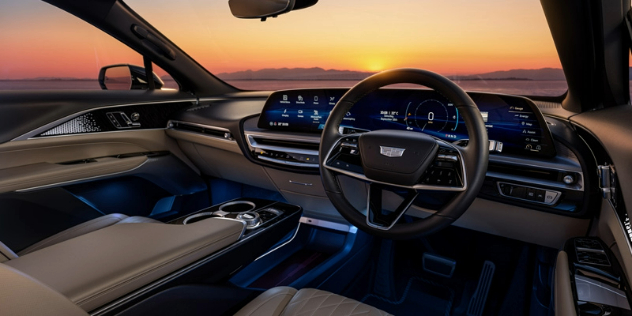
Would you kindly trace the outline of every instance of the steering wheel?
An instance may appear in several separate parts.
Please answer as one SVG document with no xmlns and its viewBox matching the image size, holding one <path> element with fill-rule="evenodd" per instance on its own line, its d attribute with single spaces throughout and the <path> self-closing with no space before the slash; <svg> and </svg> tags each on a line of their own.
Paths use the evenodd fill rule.
<svg viewBox="0 0 632 316">
<path fill-rule="evenodd" d="M 448 226 L 462 215 L 475 199 L 484 181 L 489 155 L 489 144 L 485 125 L 477 106 L 465 91 L 448 79 L 433 72 L 416 69 L 394 69 L 370 76 L 353 87 L 339 100 L 331 112 L 322 133 L 319 151 L 321 177 L 327 195 L 340 214 L 352 224 L 366 232 L 383 238 L 400 239 L 412 238 L 430 234 Z M 465 122 L 469 138 L 466 146 L 462 147 L 419 132 L 395 130 L 379 130 L 356 134 L 341 134 L 340 127 L 343 118 L 358 101 L 371 92 L 385 86 L 400 83 L 409 83 L 423 85 L 441 94 L 454 104 Z M 422 191 L 430 193 L 434 191 L 453 192 L 453 198 L 428 217 L 411 222 L 401 223 L 400 219 Z M 356 210 L 346 198 L 338 180 L 339 175 L 346 175 L 369 183 L 367 207 L 366 212 Z M 393 212 L 382 210 L 382 191 L 390 187 L 405 191 L 404 200 Z M 354 109 L 359 113 L 363 109 Z"/>
</svg>

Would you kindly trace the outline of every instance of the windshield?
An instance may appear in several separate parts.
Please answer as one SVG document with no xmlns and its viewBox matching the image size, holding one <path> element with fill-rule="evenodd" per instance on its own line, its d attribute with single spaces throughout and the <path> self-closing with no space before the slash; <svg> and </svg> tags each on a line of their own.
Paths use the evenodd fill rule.
<svg viewBox="0 0 632 316">
<path fill-rule="evenodd" d="M 313 87 L 349 87 L 372 73 L 392 68 L 409 67 L 425 69 L 440 73 L 456 81 L 466 90 L 531 95 L 561 95 L 568 89 L 547 23 L 539 0 L 455 0 L 451 1 L 437 0 L 412 1 L 408 0 L 321 0 L 313 7 L 288 13 L 266 21 L 239 19 L 232 16 L 227 0 L 128 0 L 126 3 L 216 76 L 241 89 L 254 90 L 272 90 Z"/>
</svg>

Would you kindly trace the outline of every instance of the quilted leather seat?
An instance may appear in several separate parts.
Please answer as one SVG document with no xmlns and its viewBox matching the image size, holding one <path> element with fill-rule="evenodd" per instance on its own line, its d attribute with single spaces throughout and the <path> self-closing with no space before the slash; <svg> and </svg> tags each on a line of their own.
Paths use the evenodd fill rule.
<svg viewBox="0 0 632 316">
<path fill-rule="evenodd" d="M 318 315 L 341 316 L 361 315 L 372 316 L 385 316 L 390 314 L 360 302 L 338 295 L 328 292 L 315 289 L 305 289 L 299 290 L 289 287 L 277 287 L 264 292 L 239 311 L 235 316 L 309 316 Z"/>
</svg>

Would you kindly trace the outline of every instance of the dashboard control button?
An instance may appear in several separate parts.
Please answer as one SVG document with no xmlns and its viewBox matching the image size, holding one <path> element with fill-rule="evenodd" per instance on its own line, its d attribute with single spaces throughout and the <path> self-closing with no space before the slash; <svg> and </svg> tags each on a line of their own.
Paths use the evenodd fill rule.
<svg viewBox="0 0 632 316">
<path fill-rule="evenodd" d="M 526 195 L 526 189 L 525 187 L 517 186 L 512 186 L 512 188 L 510 192 L 510 196 L 517 198 L 525 199 Z"/>
<path fill-rule="evenodd" d="M 546 191 L 546 193 L 544 203 L 548 204 L 552 204 L 556 199 L 559 193 L 554 191 Z"/>
<path fill-rule="evenodd" d="M 498 185 L 501 194 L 506 195 L 510 195 L 511 187 L 511 186 L 505 183 L 499 183 L 499 187 Z"/>
<path fill-rule="evenodd" d="M 535 200 L 536 198 L 536 190 L 532 188 L 526 188 L 526 193 L 525 198 L 529 200 Z"/>
<path fill-rule="evenodd" d="M 546 192 L 545 190 L 536 190 L 536 194 L 535 201 L 540 202 L 545 202 L 545 198 Z"/>
</svg>

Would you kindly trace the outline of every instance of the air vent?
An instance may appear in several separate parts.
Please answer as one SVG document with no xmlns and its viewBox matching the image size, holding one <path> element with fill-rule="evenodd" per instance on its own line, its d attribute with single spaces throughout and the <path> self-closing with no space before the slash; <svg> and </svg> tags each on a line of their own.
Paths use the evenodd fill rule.
<svg viewBox="0 0 632 316">
<path fill-rule="evenodd" d="M 610 263 L 608 259 L 606 253 L 602 252 L 583 250 L 578 250 L 576 251 L 578 262 L 593 265 L 610 266 Z"/>
<path fill-rule="evenodd" d="M 575 179 L 579 179 L 579 174 L 572 172 L 562 172 L 555 170 L 537 168 L 533 168 L 524 166 L 512 165 L 508 165 L 490 162 L 488 166 L 488 171 L 498 173 L 518 176 L 527 177 L 535 179 L 559 182 L 563 182 L 564 176 L 571 175 Z"/>
<path fill-rule="evenodd" d="M 541 109 L 543 108 L 547 108 L 551 109 L 556 108 L 560 108 L 562 107 L 561 103 L 545 101 L 533 101 L 536 106 Z"/>
<path fill-rule="evenodd" d="M 189 123 L 182 122 L 172 121 L 169 125 L 172 129 L 191 132 L 212 136 L 229 140 L 232 140 L 232 136 L 230 132 L 221 128 L 205 126 L 197 124 Z"/>
<path fill-rule="evenodd" d="M 319 143 L 314 143 L 302 142 L 282 140 L 272 139 L 266 138 L 254 137 L 254 139 L 259 145 L 263 145 L 281 147 L 295 148 L 300 149 L 312 150 L 319 151 Z"/>
</svg>

